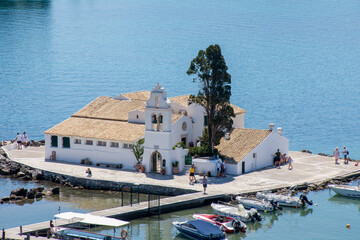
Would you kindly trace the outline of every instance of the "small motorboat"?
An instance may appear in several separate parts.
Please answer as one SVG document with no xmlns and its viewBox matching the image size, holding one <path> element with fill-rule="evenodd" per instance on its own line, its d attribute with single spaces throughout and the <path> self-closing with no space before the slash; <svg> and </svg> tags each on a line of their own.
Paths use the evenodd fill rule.
<svg viewBox="0 0 360 240">
<path fill-rule="evenodd" d="M 256 209 L 259 211 L 265 211 L 269 212 L 278 209 L 282 210 L 281 209 L 275 201 L 268 201 L 264 199 L 260 200 L 261 199 L 252 198 L 237 196 L 236 198 L 237 202 L 241 204 L 247 209 L 255 208 Z"/>
<path fill-rule="evenodd" d="M 245 233 L 246 231 L 246 224 L 240 221 L 233 218 L 220 215 L 204 214 L 195 214 L 194 213 L 193 218 L 200 220 L 202 220 L 210 223 L 220 228 L 220 230 L 224 231 L 226 233 L 242 232 Z"/>
<path fill-rule="evenodd" d="M 222 215 L 233 218 L 240 221 L 246 222 L 257 221 L 261 221 L 261 217 L 257 210 L 253 208 L 249 210 L 246 210 L 242 204 L 238 204 L 237 206 L 228 205 L 213 203 L 212 202 L 211 206 L 215 212 L 219 215 Z"/>
<path fill-rule="evenodd" d="M 360 190 L 359 186 L 341 185 L 329 185 L 329 188 L 335 192 L 336 193 L 343 196 L 352 197 L 356 197 L 356 198 L 360 197 Z"/>
<path fill-rule="evenodd" d="M 189 221 L 173 221 L 172 223 L 179 232 L 184 235 L 192 239 L 201 240 L 225 240 L 225 233 L 220 230 L 219 228 L 208 222 L 200 220 L 191 220 Z"/>
<path fill-rule="evenodd" d="M 273 193 L 267 192 L 257 192 L 256 197 L 260 199 L 264 199 L 268 201 L 272 201 L 276 202 L 279 206 L 294 207 L 302 207 L 307 205 L 305 204 L 311 205 L 313 204 L 311 200 L 310 202 L 304 194 L 300 195 L 300 197 L 288 196 L 281 195 Z"/>
</svg>

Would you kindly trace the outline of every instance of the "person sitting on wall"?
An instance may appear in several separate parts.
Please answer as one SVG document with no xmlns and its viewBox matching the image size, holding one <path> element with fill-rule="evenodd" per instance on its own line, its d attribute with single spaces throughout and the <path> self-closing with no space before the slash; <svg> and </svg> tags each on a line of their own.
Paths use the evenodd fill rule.
<svg viewBox="0 0 360 240">
<path fill-rule="evenodd" d="M 86 171 L 86 174 L 88 174 L 87 177 L 91 177 L 92 175 L 92 173 L 89 167 Z"/>
<path fill-rule="evenodd" d="M 274 167 L 276 167 L 278 165 L 280 168 L 280 160 L 281 154 L 278 148 L 276 152 L 274 155 L 271 156 L 274 156 Z"/>
</svg>

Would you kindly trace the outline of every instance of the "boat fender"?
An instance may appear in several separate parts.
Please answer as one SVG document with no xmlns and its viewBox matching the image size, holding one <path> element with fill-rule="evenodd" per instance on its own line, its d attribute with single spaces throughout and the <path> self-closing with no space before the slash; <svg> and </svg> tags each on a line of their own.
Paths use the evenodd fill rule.
<svg viewBox="0 0 360 240">
<path fill-rule="evenodd" d="M 122 239 L 126 239 L 126 238 L 128 234 L 126 230 L 124 228 L 121 232 L 121 237 Z"/>
</svg>

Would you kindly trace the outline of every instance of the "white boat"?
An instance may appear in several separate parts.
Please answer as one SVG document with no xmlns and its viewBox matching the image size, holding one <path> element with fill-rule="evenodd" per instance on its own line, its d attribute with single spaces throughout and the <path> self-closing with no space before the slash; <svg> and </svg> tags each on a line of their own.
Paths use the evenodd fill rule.
<svg viewBox="0 0 360 240">
<path fill-rule="evenodd" d="M 343 196 L 352 197 L 360 197 L 360 188 L 358 186 L 342 185 L 329 185 L 329 188 L 335 192 L 336 193 Z"/>
<path fill-rule="evenodd" d="M 306 204 L 311 205 L 313 204 L 311 200 L 310 202 L 305 195 L 300 195 L 300 197 L 288 196 L 267 192 L 257 192 L 256 197 L 260 199 L 264 199 L 268 201 L 272 201 L 276 202 L 279 206 L 294 207 L 302 207 L 306 205 Z"/>
<path fill-rule="evenodd" d="M 255 221 L 261 221 L 261 217 L 257 210 L 253 208 L 249 210 L 246 210 L 242 204 L 239 204 L 236 206 L 212 203 L 211 206 L 213 208 L 214 212 L 218 214 L 218 215 L 222 215 L 233 218 L 237 220 L 245 222 Z"/>
<path fill-rule="evenodd" d="M 245 233 L 247 228 L 246 224 L 233 218 L 225 216 L 209 214 L 195 214 L 194 213 L 193 218 L 200 220 L 202 220 L 210 223 L 218 227 L 222 231 L 226 233 L 242 232 Z"/>
<path fill-rule="evenodd" d="M 129 222 L 107 217 L 103 217 L 90 214 L 69 212 L 65 212 L 53 216 L 56 218 L 68 220 L 69 222 L 66 227 L 62 227 L 56 226 L 50 227 L 51 231 L 57 238 L 67 240 L 82 239 L 86 240 L 90 239 L 95 240 L 115 240 L 122 239 L 127 237 L 127 231 L 124 229 L 122 229 L 121 234 L 121 238 L 119 237 L 112 236 L 81 230 L 74 228 L 75 226 L 82 227 L 88 225 L 103 226 L 115 228 L 121 227 L 129 224 Z"/>
<path fill-rule="evenodd" d="M 277 203 L 273 201 L 268 201 L 264 199 L 261 200 L 259 199 L 245 197 L 237 196 L 236 199 L 237 200 L 239 204 L 241 204 L 247 209 L 255 208 L 256 209 L 259 211 L 266 211 L 268 212 L 276 210 L 278 208 L 279 208 Z"/>
</svg>

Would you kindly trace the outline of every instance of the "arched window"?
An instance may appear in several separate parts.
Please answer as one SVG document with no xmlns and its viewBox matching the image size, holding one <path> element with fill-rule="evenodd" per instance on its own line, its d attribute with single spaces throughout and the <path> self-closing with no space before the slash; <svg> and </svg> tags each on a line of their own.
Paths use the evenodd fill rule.
<svg viewBox="0 0 360 240">
<path fill-rule="evenodd" d="M 163 129 L 163 116 L 161 113 L 158 118 L 158 131 L 162 131 Z"/>
<path fill-rule="evenodd" d="M 152 130 L 155 131 L 157 131 L 157 119 L 156 114 L 152 114 L 151 119 Z"/>
</svg>

